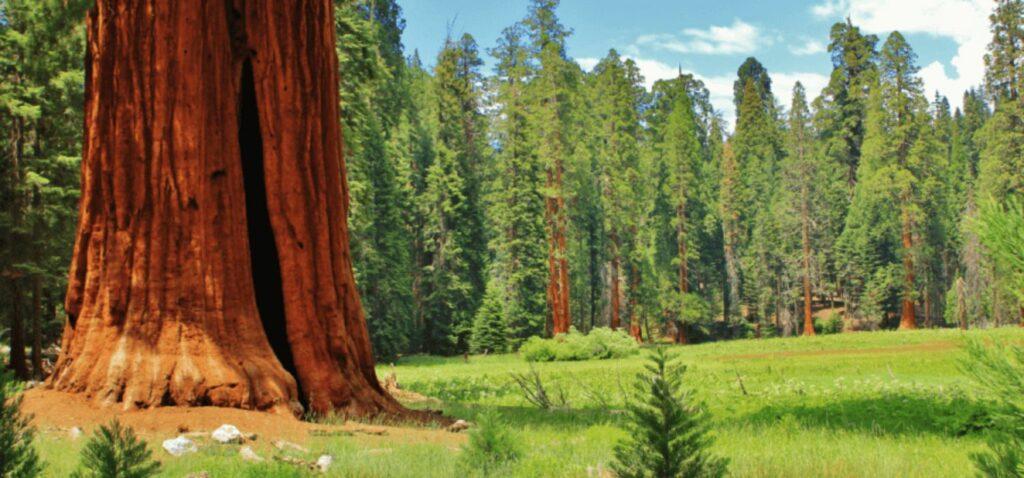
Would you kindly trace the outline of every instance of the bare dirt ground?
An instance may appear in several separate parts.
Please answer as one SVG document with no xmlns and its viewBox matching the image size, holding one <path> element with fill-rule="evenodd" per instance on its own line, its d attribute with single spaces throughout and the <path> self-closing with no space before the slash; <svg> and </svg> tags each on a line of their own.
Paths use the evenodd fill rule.
<svg viewBox="0 0 1024 478">
<path fill-rule="evenodd" d="M 462 443 L 466 436 L 437 428 L 380 426 L 352 422 L 336 425 L 305 422 L 290 416 L 256 411 L 214 407 L 164 407 L 125 411 L 118 405 L 102 406 L 79 395 L 50 390 L 40 387 L 24 393 L 23 411 L 33 416 L 33 424 L 44 433 L 63 433 L 76 426 L 88 434 L 98 425 L 105 424 L 116 418 L 124 424 L 133 427 L 139 435 L 165 438 L 188 433 L 209 433 L 224 424 L 234 425 L 245 433 L 253 433 L 260 439 L 274 440 L 281 439 L 297 443 L 304 443 L 314 436 L 350 434 L 367 438 L 371 442 L 380 441 L 412 443 L 423 442 Z"/>
</svg>

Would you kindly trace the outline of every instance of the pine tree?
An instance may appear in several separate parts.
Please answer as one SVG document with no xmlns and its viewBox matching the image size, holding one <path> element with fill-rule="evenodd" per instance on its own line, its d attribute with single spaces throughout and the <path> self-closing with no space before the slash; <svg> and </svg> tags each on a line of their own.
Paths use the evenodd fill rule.
<svg viewBox="0 0 1024 478">
<path fill-rule="evenodd" d="M 597 153 L 600 163 L 601 202 L 605 220 L 604 231 L 609 244 L 610 269 L 608 278 L 609 288 L 609 326 L 616 330 L 622 323 L 622 283 L 626 282 L 632 291 L 638 284 L 630 277 L 624 277 L 635 269 L 635 264 L 626 262 L 631 259 L 636 233 L 636 211 L 639 200 L 636 190 L 640 155 L 639 134 L 639 106 L 643 92 L 638 69 L 632 59 L 623 61 L 616 51 L 612 50 L 594 69 L 595 112 L 597 116 L 597 127 L 602 140 Z"/>
<path fill-rule="evenodd" d="M 1024 42 L 1024 3 L 1020 0 L 999 0 L 990 18 L 992 37 L 985 59 L 986 69 L 986 92 L 994 106 L 992 117 L 976 132 L 975 139 L 980 148 L 978 181 L 976 202 L 983 203 L 990 200 L 1003 201 L 1012 196 L 1024 194 L 1024 149 L 1024 50 L 1021 46 Z M 992 293 L 992 307 L 996 321 L 1003 306 L 1001 298 L 1015 292 L 998 290 L 1008 286 L 1003 278 L 1007 273 L 1000 264 L 989 264 L 996 276 Z M 1024 325 L 1024 303 L 1019 303 L 1019 319 Z"/>
<path fill-rule="evenodd" d="M 534 135 L 531 130 L 527 87 L 534 73 L 529 57 L 530 51 L 525 42 L 525 30 L 518 24 L 505 30 L 491 54 L 497 58 L 497 102 L 500 106 L 494 115 L 493 130 L 497 145 L 490 189 L 489 217 L 495 231 L 490 245 L 494 252 L 493 275 L 489 288 L 505 290 L 501 297 L 513 343 L 517 344 L 529 337 L 543 333 L 546 314 L 545 298 L 548 269 L 544 220 L 543 167 L 536 153 Z M 493 285 L 496 280 L 502 285 Z"/>
<path fill-rule="evenodd" d="M 928 169 L 930 163 L 936 159 L 935 143 L 928 127 L 927 103 L 923 95 L 921 81 L 917 76 L 916 56 L 899 32 L 892 32 L 882 51 L 879 77 L 871 92 L 862 160 L 859 166 L 856 191 L 840 245 L 851 288 L 852 310 L 879 320 L 884 312 L 894 310 L 898 299 L 900 310 L 900 329 L 916 328 L 916 301 L 919 297 L 917 260 L 921 255 L 923 245 L 918 242 L 926 228 L 927 206 L 924 201 L 933 185 L 928 180 L 934 176 Z"/>
<path fill-rule="evenodd" d="M 480 61 L 474 39 L 468 34 L 456 41 L 449 38 L 439 55 L 434 75 L 434 93 L 438 126 L 435 143 L 436 155 L 427 172 L 425 189 L 422 200 L 428 205 L 425 248 L 430 257 L 424 277 L 423 307 L 425 316 L 424 348 L 433 353 L 454 353 L 468 350 L 473 317 L 482 295 L 487 252 L 483 221 L 480 177 L 484 151 L 483 121 L 479 109 Z"/>
<path fill-rule="evenodd" d="M 10 365 L 21 379 L 30 378 L 24 352 L 26 345 L 33 345 L 31 361 L 34 376 L 43 378 L 41 346 L 60 332 L 61 322 L 45 319 L 44 311 L 55 311 L 66 286 L 66 274 L 76 222 L 78 195 L 84 74 L 82 60 L 85 50 L 84 18 L 90 2 L 80 0 L 64 2 L 57 1 L 11 0 L 0 5 L 0 105 L 0 127 L 6 132 L 0 139 L 0 230 L 0 276 L 5 286 L 0 301 L 8 312 L 12 351 Z"/>
<path fill-rule="evenodd" d="M 673 211 L 667 225 L 675 233 L 674 241 L 676 246 L 675 257 L 668 260 L 678 268 L 674 294 L 678 296 L 677 307 L 673 308 L 675 333 L 674 340 L 678 343 L 686 343 L 684 317 L 691 316 L 685 306 L 693 300 L 688 298 L 690 291 L 690 277 L 688 263 L 691 255 L 695 253 L 690 231 L 694 226 L 690 211 L 697 200 L 697 181 L 701 172 L 703 153 L 700 142 L 697 120 L 688 89 L 687 79 L 680 75 L 672 84 L 664 86 L 672 98 L 666 101 L 663 124 L 656 125 L 657 142 L 655 146 L 665 177 L 661 185 L 667 207 Z"/>
<path fill-rule="evenodd" d="M 567 159 L 572 154 L 567 136 L 571 86 L 573 78 L 570 65 L 565 52 L 565 40 L 572 32 L 560 24 L 555 12 L 560 0 L 532 0 L 529 17 L 525 21 L 531 40 L 532 51 L 536 65 L 536 77 L 532 84 L 533 103 L 532 107 L 534 135 L 537 139 L 537 155 L 545 170 L 545 182 L 543 190 L 545 198 L 545 223 L 548 246 L 549 273 L 547 292 L 552 334 L 567 333 L 571 324 L 569 266 L 567 251 L 567 216 L 565 202 L 565 172 Z"/>
<path fill-rule="evenodd" d="M 781 168 L 787 206 L 785 219 L 797 216 L 800 235 L 800 278 L 802 293 L 803 334 L 809 336 L 815 335 L 812 311 L 812 276 L 817 258 L 812 255 L 812 251 L 817 248 L 814 241 L 817 236 L 816 225 L 819 214 L 813 198 L 819 196 L 822 186 L 820 179 L 822 175 L 819 164 L 820 160 L 815 151 L 813 140 L 815 133 L 811 124 L 811 117 L 806 100 L 806 94 L 802 84 L 798 81 L 793 88 L 793 99 L 789 112 L 787 136 L 787 155 Z"/>
<path fill-rule="evenodd" d="M 658 348 L 651 356 L 644 373 L 638 374 L 634 386 L 635 397 L 627 406 L 628 427 L 630 438 L 616 445 L 613 468 L 618 476 L 624 478 L 713 477 L 724 476 L 727 470 L 728 460 L 717 457 L 707 451 L 712 439 L 708 434 L 709 428 L 708 417 L 693 401 L 692 394 L 683 388 L 684 367 L 677 368 L 669 364 L 669 359 L 663 348 Z"/>
<path fill-rule="evenodd" d="M 152 459 L 152 453 L 147 447 L 146 442 L 138 438 L 131 427 L 125 427 L 116 419 L 107 425 L 100 426 L 82 449 L 80 469 L 72 475 L 77 478 L 147 478 L 158 473 L 161 464 Z"/>
<path fill-rule="evenodd" d="M 474 318 L 470 347 L 470 351 L 474 353 L 504 353 L 508 348 L 509 331 L 506 318 L 504 292 L 492 281 L 489 285 L 483 301 Z"/>
<path fill-rule="evenodd" d="M 31 478 L 41 474 L 43 466 L 34 447 L 35 430 L 30 423 L 30 417 L 23 415 L 21 411 L 22 397 L 16 394 L 15 385 L 12 378 L 6 371 L 0 370 L 0 476 L 16 478 Z"/>
<path fill-rule="evenodd" d="M 400 44 L 384 41 L 401 33 L 400 9 L 390 1 L 366 2 L 362 0 L 345 0 L 336 9 L 339 67 L 343 73 L 339 89 L 342 105 L 347 173 L 350 195 L 350 228 L 354 266 L 375 354 L 382 357 L 392 357 L 407 350 L 413 326 L 410 242 L 403 215 L 409 201 L 400 184 L 401 158 L 392 145 L 407 101 L 401 88 L 404 72 Z M 377 21 L 381 8 L 392 30 Z"/>
<path fill-rule="evenodd" d="M 777 230 L 771 213 L 782 150 L 780 133 L 775 115 L 774 99 L 768 85 L 758 79 L 758 74 L 745 79 L 745 86 L 740 98 L 736 129 L 730 143 L 737 169 L 738 189 L 733 189 L 736 194 L 734 207 L 738 220 L 734 225 L 739 227 L 729 233 L 734 235 L 733 254 L 737 255 L 741 272 L 739 297 L 748 304 L 750 316 L 763 319 L 769 315 L 780 259 L 772 245 L 778 243 Z M 758 62 L 750 58 L 739 71 L 740 80 L 752 72 L 764 71 Z"/>
</svg>

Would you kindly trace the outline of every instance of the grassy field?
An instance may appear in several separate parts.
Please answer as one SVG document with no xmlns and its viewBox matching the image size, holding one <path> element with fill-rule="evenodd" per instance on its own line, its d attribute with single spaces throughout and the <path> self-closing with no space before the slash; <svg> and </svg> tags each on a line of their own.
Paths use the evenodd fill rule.
<svg viewBox="0 0 1024 478">
<path fill-rule="evenodd" d="M 962 332 L 951 330 L 864 333 L 804 338 L 748 340 L 671 348 L 671 355 L 688 366 L 686 381 L 713 416 L 716 452 L 730 459 L 730 475 L 749 477 L 804 476 L 827 477 L 948 477 L 974 475 L 969 454 L 982 447 L 985 398 L 975 396 L 959 369 L 963 337 L 1024 341 L 1024 329 Z M 452 358 L 412 357 L 378 367 L 381 376 L 394 372 L 402 388 L 440 399 L 439 403 L 423 405 L 469 420 L 485 409 L 497 409 L 512 428 L 524 451 L 522 458 L 503 469 L 500 476 L 603 476 L 616 442 L 623 437 L 620 411 L 633 377 L 643 366 L 645 351 L 632 358 L 612 360 L 533 364 L 551 394 L 565 398 L 565 405 L 551 410 L 541 410 L 525 401 L 510 374 L 530 371 L 531 365 L 515 355 L 477 356 Z M 313 440 L 309 449 L 334 454 L 336 464 L 331 476 L 430 477 L 465 476 L 458 463 L 461 435 L 433 441 L 410 442 L 359 436 Z M 212 476 L 300 476 L 289 467 L 243 464 L 232 454 L 211 449 L 188 459 L 173 459 L 157 453 L 165 464 L 164 476 L 183 476 L 189 471 L 206 470 Z M 73 466 L 74 445 L 44 435 L 41 449 L 53 476 L 65 476 Z"/>
</svg>

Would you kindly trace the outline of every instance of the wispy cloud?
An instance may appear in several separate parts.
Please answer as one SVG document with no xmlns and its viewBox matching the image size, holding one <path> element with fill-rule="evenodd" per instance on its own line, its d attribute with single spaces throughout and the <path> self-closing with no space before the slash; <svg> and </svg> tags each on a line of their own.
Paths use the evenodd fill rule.
<svg viewBox="0 0 1024 478">
<path fill-rule="evenodd" d="M 730 26 L 719 26 L 713 25 L 705 29 L 688 28 L 683 30 L 678 34 L 651 34 L 638 37 L 635 44 L 639 46 L 648 46 L 680 53 L 687 53 L 713 55 L 745 54 L 753 52 L 760 46 L 772 43 L 772 38 L 765 36 L 759 28 L 736 18 Z"/>
<path fill-rule="evenodd" d="M 799 56 L 807 56 L 825 52 L 826 50 L 825 44 L 819 41 L 810 39 L 803 39 L 802 43 L 790 45 L 789 49 L 792 54 Z"/>
</svg>

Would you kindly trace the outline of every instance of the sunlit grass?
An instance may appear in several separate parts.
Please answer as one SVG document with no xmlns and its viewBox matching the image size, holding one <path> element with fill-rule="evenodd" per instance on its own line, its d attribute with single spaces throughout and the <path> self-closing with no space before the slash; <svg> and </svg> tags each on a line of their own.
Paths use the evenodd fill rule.
<svg viewBox="0 0 1024 478">
<path fill-rule="evenodd" d="M 974 475 L 968 454 L 981 448 L 986 420 L 984 397 L 977 397 L 959 368 L 963 335 L 996 340 L 1024 341 L 1024 330 L 1008 328 L 986 331 L 929 330 L 906 333 L 886 332 L 780 339 L 752 340 L 672 347 L 671 354 L 688 367 L 686 381 L 713 416 L 716 453 L 729 458 L 732 476 L 771 477 L 953 477 Z M 377 368 L 381 376 L 394 371 L 402 388 L 438 398 L 442 402 L 420 405 L 443 409 L 449 415 L 470 420 L 484 409 L 498 409 L 522 445 L 523 457 L 500 470 L 502 476 L 533 477 L 589 477 L 607 470 L 615 443 L 624 436 L 619 422 L 629 383 L 644 364 L 645 352 L 629 358 L 579 362 L 527 363 L 515 354 L 445 358 L 411 357 Z M 459 463 L 459 440 L 415 442 L 355 434 L 351 436 L 311 438 L 307 459 L 331 453 L 335 464 L 328 476 L 353 477 L 466 477 Z M 212 477 L 272 477 L 305 476 L 293 466 L 270 462 L 274 450 L 265 443 L 256 450 L 269 461 L 258 465 L 241 461 L 236 447 L 209 446 L 186 458 L 171 458 L 154 443 L 155 455 L 165 464 L 161 476 L 178 477 L 204 470 Z M 61 435 L 44 434 L 39 447 L 48 464 L 47 476 L 68 476 L 75 466 L 82 440 L 72 443 Z M 533 366 L 551 392 L 566 396 L 567 406 L 543 411 L 526 402 L 509 374 L 526 372 Z"/>
</svg>

